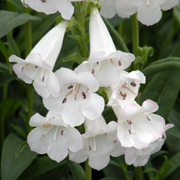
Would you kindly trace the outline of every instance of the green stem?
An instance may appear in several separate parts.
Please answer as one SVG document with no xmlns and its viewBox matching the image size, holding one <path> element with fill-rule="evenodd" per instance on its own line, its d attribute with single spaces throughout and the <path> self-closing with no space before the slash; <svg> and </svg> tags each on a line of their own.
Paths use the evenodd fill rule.
<svg viewBox="0 0 180 180">
<path fill-rule="evenodd" d="M 138 50 L 139 46 L 139 26 L 137 18 L 137 14 L 135 14 L 131 16 L 132 24 L 132 45 L 133 53 L 135 56 L 136 58 L 139 54 L 139 48 Z M 140 69 L 139 68 L 139 64 L 135 64 L 135 61 L 133 65 L 134 70 Z"/>
<path fill-rule="evenodd" d="M 142 180 L 142 167 L 134 167 L 134 179 L 137 180 Z"/>
<path fill-rule="evenodd" d="M 26 92 L 27 99 L 28 103 L 28 111 L 26 117 L 27 118 L 26 121 L 26 127 L 28 134 L 32 129 L 33 128 L 29 125 L 29 121 L 33 113 L 33 96 L 34 90 L 32 86 L 31 85 L 27 85 Z"/>
<path fill-rule="evenodd" d="M 32 115 L 33 111 L 33 94 L 34 90 L 31 85 L 27 85 L 26 94 L 27 99 L 28 103 L 28 110 L 26 118 L 27 118 L 26 121 L 26 126 L 27 132 L 30 132 L 32 129 L 31 125 L 30 127 L 29 125 L 29 121 Z M 25 52 L 26 56 L 29 54 L 32 48 L 32 36 L 31 25 L 31 21 L 27 21 L 29 22 L 26 22 L 25 27 L 25 39 L 26 47 Z"/>
<path fill-rule="evenodd" d="M 103 17 L 102 17 L 104 22 L 106 25 L 111 35 L 116 43 L 119 47 L 117 48 L 121 48 L 119 49 L 125 52 L 129 52 L 129 50 L 126 45 L 124 41 L 120 35 L 114 28 L 110 23 L 108 20 Z"/>
<path fill-rule="evenodd" d="M 25 23 L 25 42 L 26 46 L 25 53 L 26 56 L 29 54 L 32 48 L 32 38 L 31 25 L 31 21 L 29 21 Z"/>
<path fill-rule="evenodd" d="M 88 163 L 88 158 L 85 162 L 85 170 L 86 176 L 86 180 L 92 180 L 92 170 Z"/>
</svg>

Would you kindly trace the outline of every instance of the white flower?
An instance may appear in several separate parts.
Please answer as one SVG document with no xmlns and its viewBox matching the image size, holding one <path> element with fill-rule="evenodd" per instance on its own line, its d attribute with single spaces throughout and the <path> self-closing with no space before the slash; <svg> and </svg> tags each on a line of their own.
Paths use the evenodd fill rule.
<svg viewBox="0 0 180 180">
<path fill-rule="evenodd" d="M 137 149 L 133 147 L 129 148 L 126 149 L 125 154 L 125 160 L 128 165 L 130 165 L 132 164 L 137 167 L 138 166 L 143 166 L 148 162 L 150 155 L 160 150 L 165 141 L 166 137 L 166 133 L 164 132 L 158 139 L 151 143 L 150 143 L 149 147 L 141 149 Z M 175 125 L 172 124 L 167 124 L 166 126 L 166 130 L 167 130 Z"/>
<path fill-rule="evenodd" d="M 69 20 L 72 16 L 74 12 L 74 8 L 71 2 L 78 1 L 82 1 L 80 0 L 24 0 L 24 3 L 33 9 L 39 12 L 43 12 L 48 15 L 56 13 L 57 11 L 60 12 L 63 18 Z"/>
<path fill-rule="evenodd" d="M 108 105 L 111 106 L 116 106 L 120 105 L 122 109 L 126 104 L 132 103 L 138 94 L 138 90 L 140 86 L 140 83 L 145 83 L 145 77 L 143 73 L 141 71 L 137 70 L 138 71 L 133 71 L 129 73 L 125 71 L 121 71 L 119 74 L 118 80 L 115 85 L 111 86 L 112 93 L 109 99 Z"/>
<path fill-rule="evenodd" d="M 118 15 L 123 17 L 127 17 L 137 12 L 137 19 L 142 23 L 148 26 L 156 23 L 161 19 L 162 15 L 161 9 L 163 10 L 167 10 L 173 7 L 179 3 L 179 0 L 135 0 L 114 0 L 116 1 L 115 3 L 116 11 Z"/>
<path fill-rule="evenodd" d="M 81 150 L 77 152 L 70 152 L 69 155 L 70 160 L 72 160 L 78 163 L 80 163 L 84 161 L 88 158 L 89 158 L 89 165 L 93 168 L 99 170 L 105 167 L 109 163 L 110 159 L 110 155 L 115 156 L 119 156 L 123 154 L 124 154 L 125 148 L 122 147 L 117 139 L 116 133 L 117 129 L 117 123 L 113 121 L 112 121 L 108 124 L 107 125 L 103 117 L 101 115 L 101 117 L 95 120 L 91 121 L 86 119 L 85 123 L 85 127 L 86 133 L 82 135 L 84 139 L 84 148 Z"/>
<path fill-rule="evenodd" d="M 38 126 L 30 132 L 27 138 L 27 141 L 32 151 L 34 151 L 40 154 L 42 154 L 47 153 L 50 158 L 58 162 L 62 161 L 68 154 L 70 149 L 73 153 L 74 152 L 78 151 L 83 148 L 83 140 L 81 135 L 77 129 L 76 131 L 76 129 L 66 125 L 63 121 L 61 117 L 52 113 L 53 112 L 48 112 L 46 118 L 43 117 L 37 113 L 31 117 L 30 121 L 30 125 L 33 126 Z"/>
<path fill-rule="evenodd" d="M 147 99 L 149 100 L 144 101 L 141 108 L 138 104 L 135 103 L 127 104 L 122 111 L 120 116 L 118 120 L 118 131 L 117 129 L 118 138 L 120 142 L 123 147 L 134 147 L 138 149 L 140 149 L 148 147 L 150 143 L 156 140 L 157 139 L 164 133 L 165 129 L 165 120 L 160 116 L 152 113 L 158 110 L 158 106 L 154 101 Z"/>
<path fill-rule="evenodd" d="M 64 121 L 67 124 L 74 127 L 80 125 L 84 122 L 85 118 L 85 117 L 91 120 L 98 118 L 101 114 L 104 108 L 104 99 L 100 96 L 95 93 L 98 89 L 99 88 L 99 84 L 98 82 L 89 71 L 78 73 L 66 68 L 61 68 L 54 73 L 57 77 L 61 86 L 61 95 L 57 98 L 51 96 L 48 98 L 43 100 L 45 107 L 50 110 L 57 114 L 61 114 Z"/>
<path fill-rule="evenodd" d="M 60 86 L 58 81 L 56 77 L 52 71 L 55 63 L 60 52 L 65 32 L 65 31 L 67 27 L 67 21 L 62 21 L 62 22 L 49 31 L 38 43 L 32 50 L 25 60 L 22 59 L 14 55 L 12 55 L 9 59 L 10 62 L 16 62 L 18 63 L 13 66 L 13 68 L 18 77 L 24 81 L 24 82 L 29 83 L 29 84 L 33 82 L 33 85 L 38 94 L 46 98 L 51 94 L 56 97 L 59 96 L 60 90 Z"/>
<path fill-rule="evenodd" d="M 100 14 L 106 18 L 111 18 L 116 14 L 116 10 L 114 5 L 115 1 L 116 0 L 99 0 L 99 1 L 101 5 L 101 9 Z"/>
<path fill-rule="evenodd" d="M 89 30 L 90 34 L 90 55 L 89 60 L 84 62 L 74 70 L 77 72 L 88 71 L 90 71 L 99 82 L 100 86 L 105 87 L 107 87 L 115 83 L 118 76 L 117 72 L 122 70 L 128 67 L 135 58 L 133 54 L 127 53 L 125 53 L 121 51 L 116 51 L 116 49 L 113 42 L 111 37 L 99 13 L 97 8 L 94 8 L 91 10 Z"/>
</svg>

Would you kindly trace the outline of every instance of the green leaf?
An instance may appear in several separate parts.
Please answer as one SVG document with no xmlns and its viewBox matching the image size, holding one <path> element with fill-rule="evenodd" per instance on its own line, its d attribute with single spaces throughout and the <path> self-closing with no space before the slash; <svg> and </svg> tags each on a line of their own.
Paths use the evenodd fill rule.
<svg viewBox="0 0 180 180">
<path fill-rule="evenodd" d="M 161 171 L 164 172 L 159 174 L 161 174 L 161 178 L 157 179 L 159 180 L 163 180 L 167 178 L 168 176 L 172 175 L 172 174 L 176 169 L 180 167 L 180 153 L 179 153 L 175 155 L 169 160 L 168 159 L 168 163 L 164 166 L 166 167 L 162 167 Z"/>
<path fill-rule="evenodd" d="M 5 140 L 2 152 L 2 159 L 1 170 L 2 180 L 16 180 L 19 176 L 31 163 L 36 157 L 37 155 L 36 153 L 31 151 L 27 143 L 13 134 L 10 134 Z"/>
<path fill-rule="evenodd" d="M 85 178 L 85 173 L 81 165 L 75 162 L 68 160 L 68 164 L 69 164 L 72 175 L 74 180 L 77 180 L 75 179 L 80 180 L 84 180 Z"/>
<path fill-rule="evenodd" d="M 3 101 L 2 102 L 0 105 L 1 112 L 0 116 L 3 118 L 7 117 L 16 111 L 21 105 L 21 103 L 15 99 L 11 98 L 8 98 Z"/>
<path fill-rule="evenodd" d="M 27 137 L 27 133 L 20 127 L 16 125 L 10 124 L 10 126 L 14 129 L 25 138 Z"/>
<path fill-rule="evenodd" d="M 6 43 L 5 44 L 9 47 L 10 51 L 11 54 L 15 54 L 16 56 L 20 57 L 20 53 L 19 48 L 16 42 L 13 37 L 9 34 L 7 34 L 7 38 L 8 42 Z"/>
<path fill-rule="evenodd" d="M 79 64 L 80 64 L 84 61 L 88 59 L 86 58 L 81 56 L 80 53 L 76 52 L 73 53 L 63 59 L 63 62 L 73 61 Z"/>
<path fill-rule="evenodd" d="M 176 57 L 167 57 L 169 58 L 162 59 L 150 64 L 150 65 L 147 66 L 143 71 L 144 75 L 145 73 L 146 78 L 148 78 L 162 71 L 169 70 L 178 70 L 179 72 L 180 68 L 180 58 Z"/>
<path fill-rule="evenodd" d="M 23 5 L 20 0 L 5 0 L 13 4 L 23 12 L 25 11 L 25 7 Z"/>
<path fill-rule="evenodd" d="M 4 71 L 6 72 L 0 72 L 0 87 L 4 86 L 4 85 L 9 83 L 15 79 L 17 77 L 15 73 L 10 74 L 10 72 L 8 71 Z"/>
<path fill-rule="evenodd" d="M 0 13 L 0 17 L 2 17 L 4 18 L 1 18 L 0 25 L 0 38 L 7 34 L 10 31 L 14 28 L 23 24 L 30 20 L 34 20 L 35 21 L 40 20 L 40 18 L 24 13 L 21 14 L 16 12 L 1 10 Z"/>
<path fill-rule="evenodd" d="M 0 40 L 0 50 L 6 59 L 7 61 L 9 58 L 10 54 L 8 50 L 5 46 L 3 42 Z"/>
<path fill-rule="evenodd" d="M 58 163 L 55 161 L 51 160 L 48 156 L 43 156 L 45 157 L 39 157 L 35 159 L 32 163 L 23 173 L 19 178 L 19 180 L 22 180 L 35 177 L 40 175 L 46 172 L 63 165 L 66 164 L 65 160 L 64 160 L 59 163 Z"/>
<path fill-rule="evenodd" d="M 78 35 L 74 34 L 76 35 L 69 35 L 68 37 L 75 39 L 79 45 L 82 45 L 82 37 Z"/>
<path fill-rule="evenodd" d="M 173 109 L 172 109 L 168 117 L 168 122 L 174 124 L 174 127 L 172 128 L 167 131 L 167 135 L 166 144 L 170 152 L 174 154 L 180 152 L 180 137 L 179 139 L 180 133 L 180 115 L 179 111 L 177 111 Z M 179 106 L 176 107 L 179 108 Z"/>
<path fill-rule="evenodd" d="M 164 71 L 154 76 L 153 78 L 143 92 L 140 98 L 140 102 L 142 103 L 143 101 L 147 99 L 151 99 L 156 102 L 159 106 L 159 108 L 157 112 L 156 113 L 162 116 L 166 119 L 168 116 L 173 106 L 179 91 L 180 83 L 180 72 L 178 71 Z"/>
<path fill-rule="evenodd" d="M 146 168 L 143 172 L 143 173 L 152 172 L 158 172 L 158 170 L 152 167 L 148 167 L 150 168 Z"/>
</svg>

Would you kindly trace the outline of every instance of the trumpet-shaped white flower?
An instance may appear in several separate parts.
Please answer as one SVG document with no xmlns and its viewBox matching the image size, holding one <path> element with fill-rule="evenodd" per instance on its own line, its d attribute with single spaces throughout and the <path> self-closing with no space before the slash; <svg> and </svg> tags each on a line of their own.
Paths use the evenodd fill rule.
<svg viewBox="0 0 180 180">
<path fill-rule="evenodd" d="M 163 10 L 167 10 L 173 7 L 179 3 L 179 0 L 135 0 L 137 1 L 131 0 L 114 0 L 116 1 L 115 4 L 117 14 L 122 17 L 127 17 L 137 12 L 137 19 L 142 23 L 148 26 L 156 23 L 161 19 L 162 15 L 161 9 Z"/>
<path fill-rule="evenodd" d="M 141 149 L 137 149 L 133 147 L 129 148 L 126 149 L 125 154 L 125 160 L 128 165 L 129 165 L 133 164 L 135 167 L 139 166 L 143 166 L 148 162 L 150 155 L 160 150 L 165 141 L 166 137 L 166 133 L 164 132 L 158 139 L 151 143 L 150 143 L 149 147 Z M 167 130 L 175 125 L 172 124 L 167 124 L 166 126 L 166 130 Z"/>
<path fill-rule="evenodd" d="M 100 14 L 106 18 L 111 18 L 116 14 L 116 10 L 114 5 L 115 1 L 116 0 L 99 0 L 99 1 L 101 5 L 101 9 Z"/>
<path fill-rule="evenodd" d="M 142 107 L 135 103 L 128 104 L 124 107 L 118 120 L 118 131 L 117 129 L 118 138 L 122 146 L 127 147 L 134 147 L 138 149 L 140 149 L 148 147 L 150 143 L 156 140 L 157 139 L 164 133 L 165 129 L 165 120 L 160 116 L 152 113 L 158 110 L 158 106 L 154 101 L 150 100 L 147 100 L 143 102 Z"/>
<path fill-rule="evenodd" d="M 122 147 L 117 139 L 116 130 L 117 132 L 117 123 L 113 121 L 112 121 L 108 124 L 107 125 L 103 117 L 101 115 L 101 117 L 95 120 L 91 121 L 86 119 L 85 123 L 85 127 L 86 133 L 82 135 L 84 139 L 84 148 L 81 150 L 77 152 L 70 152 L 69 155 L 70 160 L 72 160 L 78 163 L 80 163 L 84 161 L 88 158 L 89 158 L 89 165 L 93 168 L 99 170 L 105 167 L 109 163 L 110 159 L 110 155 L 115 156 L 119 156 L 125 153 L 125 148 Z"/>
<path fill-rule="evenodd" d="M 50 158 L 58 162 L 62 161 L 68 154 L 70 149 L 73 153 L 74 152 L 78 151 L 83 148 L 83 140 L 81 135 L 78 130 L 69 126 L 64 123 L 61 117 L 61 116 L 56 115 L 49 111 L 45 119 L 44 117 L 43 117 L 37 113 L 31 117 L 30 121 L 30 125 L 37 128 L 32 130 L 29 134 L 27 138 L 27 141 L 32 151 L 34 151 L 40 154 L 42 154 L 47 153 Z"/>
<path fill-rule="evenodd" d="M 80 0 L 23 0 L 23 4 L 24 4 L 39 12 L 43 12 L 48 15 L 56 13 L 57 11 L 61 14 L 63 18 L 69 20 L 72 16 L 74 12 L 74 8 L 71 2 L 78 1 L 82 1 Z"/>
<path fill-rule="evenodd" d="M 38 43 L 32 50 L 25 60 L 22 59 L 14 55 L 12 55 L 9 59 L 10 62 L 16 62 L 18 63 L 13 66 L 13 69 L 19 78 L 23 80 L 24 82 L 29 83 L 29 84 L 33 82 L 33 85 L 38 94 L 46 98 L 51 94 L 56 97 L 59 96 L 60 90 L 60 86 L 58 81 L 56 77 L 52 71 L 55 63 L 60 52 L 65 32 L 65 31 L 67 27 L 67 21 L 63 21 L 48 32 Z"/>
<path fill-rule="evenodd" d="M 112 93 L 109 99 L 108 105 L 111 106 L 116 106 L 120 105 L 122 108 L 127 104 L 132 103 L 138 94 L 138 90 L 140 86 L 140 83 L 145 83 L 145 77 L 143 73 L 138 70 L 137 71 L 133 71 L 129 73 L 125 71 L 121 71 L 119 74 L 118 80 L 116 84 L 112 86 L 111 87 Z"/>
<path fill-rule="evenodd" d="M 57 98 L 51 96 L 48 98 L 43 100 L 45 107 L 50 110 L 57 114 L 61 114 L 64 121 L 67 124 L 74 127 L 80 125 L 84 122 L 85 118 L 85 117 L 91 120 L 98 118 L 101 114 L 104 108 L 104 99 L 100 96 L 95 93 L 98 89 L 99 88 L 99 84 L 98 82 L 89 71 L 78 73 L 66 68 L 61 68 L 55 72 L 55 74 L 58 79 L 61 86 L 61 94 L 62 95 Z"/>
<path fill-rule="evenodd" d="M 127 53 L 125 53 L 121 51 L 116 51 L 116 49 L 111 37 L 99 13 L 97 8 L 92 8 L 90 18 L 89 33 L 90 31 L 90 55 L 89 60 L 84 62 L 79 66 L 77 67 L 75 71 L 78 72 L 86 71 L 90 71 L 99 82 L 100 86 L 107 87 L 115 83 L 117 79 L 118 75 L 118 72 L 128 67 L 135 58 L 133 54 Z"/>
</svg>

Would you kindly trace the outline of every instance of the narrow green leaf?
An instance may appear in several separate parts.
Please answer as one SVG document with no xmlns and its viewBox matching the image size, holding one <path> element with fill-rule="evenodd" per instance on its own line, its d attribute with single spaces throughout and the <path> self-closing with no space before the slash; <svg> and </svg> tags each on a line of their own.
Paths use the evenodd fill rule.
<svg viewBox="0 0 180 180">
<path fill-rule="evenodd" d="M 22 104 L 18 101 L 12 98 L 8 98 L 3 101 L 2 102 L 0 105 L 1 112 L 0 116 L 4 118 L 10 115 L 16 111 L 21 105 Z"/>
<path fill-rule="evenodd" d="M 0 38 L 0 50 L 6 59 L 7 61 L 9 59 L 10 53 L 9 52 L 2 41 L 1 40 Z"/>
<path fill-rule="evenodd" d="M 15 73 L 10 74 L 8 71 L 4 71 L 6 72 L 0 72 L 0 87 L 4 86 L 4 85 L 9 83 L 15 79 L 17 77 Z"/>
<path fill-rule="evenodd" d="M 10 124 L 10 126 L 14 129 L 25 138 L 27 137 L 27 135 L 25 131 L 20 127 L 16 125 Z"/>
<path fill-rule="evenodd" d="M 164 169 L 161 170 L 165 173 L 162 173 L 161 179 L 160 177 L 159 180 L 163 180 L 165 179 L 173 173 L 176 169 L 180 167 L 180 153 L 177 153 L 179 154 L 175 154 L 169 161 L 168 159 L 168 165 L 165 166 Z"/>
<path fill-rule="evenodd" d="M 55 161 L 51 160 L 48 156 L 43 156 L 45 157 L 39 157 L 33 161 L 31 165 L 27 168 L 19 178 L 19 180 L 23 180 L 29 178 L 35 177 L 40 175 L 46 172 L 63 165 L 66 164 L 65 160 L 64 160 L 59 163 L 58 163 Z"/>
<path fill-rule="evenodd" d="M 36 153 L 31 151 L 29 148 L 28 144 L 21 139 L 14 135 L 15 134 L 10 134 L 5 140 L 2 153 L 2 159 L 1 170 L 2 180 L 16 180 L 19 176 L 30 164 L 36 157 L 37 155 Z"/>
<path fill-rule="evenodd" d="M 177 111 L 173 109 L 172 109 L 168 117 L 168 122 L 174 124 L 174 127 L 167 131 L 167 135 L 166 144 L 170 153 L 175 154 L 179 152 L 180 152 L 180 137 L 179 139 L 180 131 L 180 115 L 179 110 Z M 179 106 L 178 107 L 179 109 Z"/>
<path fill-rule="evenodd" d="M 1 18 L 0 25 L 0 38 L 7 34 L 10 31 L 14 28 L 23 24 L 30 20 L 34 20 L 35 21 L 40 20 L 40 18 L 24 13 L 21 14 L 16 12 L 1 10 L 0 13 L 0 17 L 2 17 L 4 18 Z"/>
<path fill-rule="evenodd" d="M 23 12 L 25 11 L 25 7 L 23 5 L 20 0 L 5 0 L 13 4 Z"/>
<path fill-rule="evenodd" d="M 173 106 L 179 91 L 180 83 L 180 72 L 178 71 L 164 71 L 154 76 L 153 78 L 143 92 L 141 98 L 140 96 L 140 100 L 141 104 L 144 100 L 149 99 L 151 99 L 156 102 L 159 106 L 159 108 L 157 112 L 156 113 L 162 116 L 166 119 L 168 116 Z"/>
<path fill-rule="evenodd" d="M 169 58 L 162 59 L 150 64 L 150 65 L 147 66 L 143 71 L 144 75 L 145 73 L 146 78 L 148 78 L 162 71 L 169 70 L 178 70 L 179 72 L 180 68 L 180 58 L 176 57 L 167 57 Z"/>
<path fill-rule="evenodd" d="M 81 165 L 75 162 L 68 160 L 68 164 L 70 167 L 71 172 L 74 180 L 77 180 L 75 179 L 80 180 L 85 180 L 85 173 Z"/>
<path fill-rule="evenodd" d="M 86 58 L 82 57 L 78 52 L 75 52 L 71 54 L 63 59 L 63 62 L 73 61 L 79 64 L 80 64 L 88 58 Z"/>
</svg>

